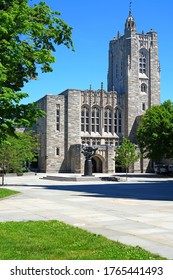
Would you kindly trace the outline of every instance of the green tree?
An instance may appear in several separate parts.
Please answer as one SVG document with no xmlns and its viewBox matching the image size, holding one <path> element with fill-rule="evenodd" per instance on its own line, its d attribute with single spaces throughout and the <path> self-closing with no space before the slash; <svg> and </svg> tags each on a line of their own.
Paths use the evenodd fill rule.
<svg viewBox="0 0 173 280">
<path fill-rule="evenodd" d="M 0 20 L 1 24 L 0 29 L 0 140 L 3 140 L 6 136 L 6 134 L 14 134 L 15 130 L 15 127 L 23 126 L 28 127 L 37 121 L 38 117 L 44 115 L 42 111 L 37 108 L 37 104 L 35 103 L 25 105 L 21 104 L 21 100 L 27 97 L 28 93 L 22 93 L 21 90 L 25 83 L 29 82 L 32 79 L 37 79 L 38 75 L 38 68 L 43 72 L 52 72 L 51 63 L 55 62 L 54 54 L 56 45 L 64 44 L 66 46 L 73 49 L 72 37 L 72 28 L 60 18 L 60 13 L 57 11 L 53 12 L 45 2 L 40 2 L 39 4 L 32 6 L 28 4 L 28 0 L 0 0 Z"/>
<path fill-rule="evenodd" d="M 29 131 L 25 132 L 16 132 L 16 137 L 12 136 L 8 136 L 7 139 L 0 144 L 0 167 L 3 172 L 3 173 L 8 172 L 15 172 L 19 173 L 23 172 L 26 168 L 27 164 L 32 162 L 35 158 L 38 152 L 39 148 L 38 139 L 38 135 L 33 134 L 33 131 Z"/>
<path fill-rule="evenodd" d="M 135 144 L 134 144 L 128 139 L 124 137 L 122 140 L 122 144 L 116 148 L 115 153 L 115 160 L 116 166 L 122 167 L 125 168 L 126 172 L 126 180 L 127 178 L 127 173 L 129 166 L 135 162 L 139 159 L 140 155 L 139 152 L 137 155 Z"/>
<path fill-rule="evenodd" d="M 146 111 L 146 114 L 142 118 L 140 123 L 136 134 L 139 146 L 143 154 L 143 156 L 153 160 L 153 161 L 158 162 L 164 158 L 173 158 L 173 103 L 169 100 L 164 102 L 164 103 L 160 105 L 154 106 Z"/>
</svg>

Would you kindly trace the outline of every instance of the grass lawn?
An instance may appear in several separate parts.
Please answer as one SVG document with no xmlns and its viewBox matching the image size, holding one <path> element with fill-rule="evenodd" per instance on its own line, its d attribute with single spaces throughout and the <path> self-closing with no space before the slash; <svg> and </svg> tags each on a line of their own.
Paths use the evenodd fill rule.
<svg viewBox="0 0 173 280">
<path fill-rule="evenodd" d="M 10 222 L 0 223 L 0 259 L 3 260 L 57 260 L 120 260 L 159 260 L 164 259 L 156 255 L 152 254 L 139 247 L 135 247 L 124 245 L 120 243 L 109 240 L 102 236 L 90 233 L 81 229 L 56 221 L 37 221 L 35 222 L 30 221 L 26 222 Z"/>
<path fill-rule="evenodd" d="M 7 189 L 3 188 L 0 187 L 0 198 L 4 198 L 15 194 L 19 193 L 19 192 Z"/>
</svg>

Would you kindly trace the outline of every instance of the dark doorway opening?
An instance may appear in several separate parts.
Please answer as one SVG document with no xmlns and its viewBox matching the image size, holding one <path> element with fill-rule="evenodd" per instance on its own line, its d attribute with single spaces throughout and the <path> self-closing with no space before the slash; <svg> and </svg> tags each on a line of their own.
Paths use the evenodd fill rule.
<svg viewBox="0 0 173 280">
<path fill-rule="evenodd" d="M 92 172 L 95 173 L 102 173 L 103 169 L 102 171 L 102 161 L 99 157 L 95 156 L 92 158 Z"/>
</svg>

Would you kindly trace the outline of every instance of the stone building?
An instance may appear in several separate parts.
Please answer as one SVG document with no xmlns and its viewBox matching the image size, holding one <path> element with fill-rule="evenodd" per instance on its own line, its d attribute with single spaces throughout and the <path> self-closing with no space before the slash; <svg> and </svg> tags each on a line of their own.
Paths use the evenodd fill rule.
<svg viewBox="0 0 173 280">
<path fill-rule="evenodd" d="M 93 158 L 93 172 L 105 172 L 110 173 L 115 172 L 115 164 L 113 160 L 115 147 L 120 143 L 123 136 L 128 137 L 135 142 L 135 132 L 136 126 L 141 115 L 145 113 L 146 109 L 151 107 L 152 105 L 160 103 L 160 69 L 158 55 L 158 40 L 157 33 L 151 30 L 145 34 L 136 32 L 136 24 L 130 9 L 129 15 L 125 23 L 124 36 L 118 32 L 117 37 L 110 41 L 109 50 L 108 83 L 108 91 L 104 90 L 102 84 L 100 90 L 94 91 L 92 89 L 86 90 L 81 90 L 69 89 L 57 95 L 47 95 L 38 101 L 39 107 L 45 111 L 47 115 L 45 119 L 40 119 L 37 127 L 37 131 L 40 135 L 40 142 L 41 146 L 38 163 L 40 171 L 49 172 L 67 172 L 82 173 L 84 169 L 84 157 L 82 153 L 82 144 L 95 145 L 98 147 L 97 153 Z M 140 171 L 140 163 L 134 167 L 134 171 Z"/>
<path fill-rule="evenodd" d="M 70 172 L 81 173 L 84 169 L 84 157 L 82 153 L 82 143 L 99 147 L 96 154 L 93 158 L 93 172 L 114 172 L 115 170 L 113 158 L 115 146 L 118 145 L 123 130 L 122 125 L 123 99 L 114 92 L 106 92 L 102 87 L 99 91 L 88 90 L 84 91 L 72 89 L 69 89 L 58 95 L 47 95 L 38 101 L 39 107 L 46 111 L 47 117 L 39 120 L 39 124 L 37 127 L 37 131 L 40 135 L 40 141 L 41 147 L 39 157 L 39 169 L 42 171 L 53 172 Z"/>
<path fill-rule="evenodd" d="M 160 104 L 160 67 L 158 55 L 158 36 L 155 31 L 151 30 L 145 34 L 143 32 L 139 35 L 136 31 L 136 24 L 131 12 L 131 10 L 125 24 L 124 35 L 121 35 L 118 31 L 117 37 L 110 41 L 109 50 L 108 88 L 108 90 L 115 89 L 118 95 L 123 95 L 125 104 L 124 117 L 124 135 L 132 140 L 134 139 L 134 134 L 137 118 L 145 113 L 146 109 L 151 108 L 152 105 Z"/>
</svg>

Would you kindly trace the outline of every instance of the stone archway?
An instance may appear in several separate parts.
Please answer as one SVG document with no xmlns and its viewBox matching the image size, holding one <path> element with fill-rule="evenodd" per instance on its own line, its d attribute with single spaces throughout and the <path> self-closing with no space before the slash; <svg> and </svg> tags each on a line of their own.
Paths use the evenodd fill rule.
<svg viewBox="0 0 173 280">
<path fill-rule="evenodd" d="M 96 155 L 92 158 L 92 172 L 95 173 L 102 173 L 103 171 L 103 163 L 101 158 Z"/>
</svg>

